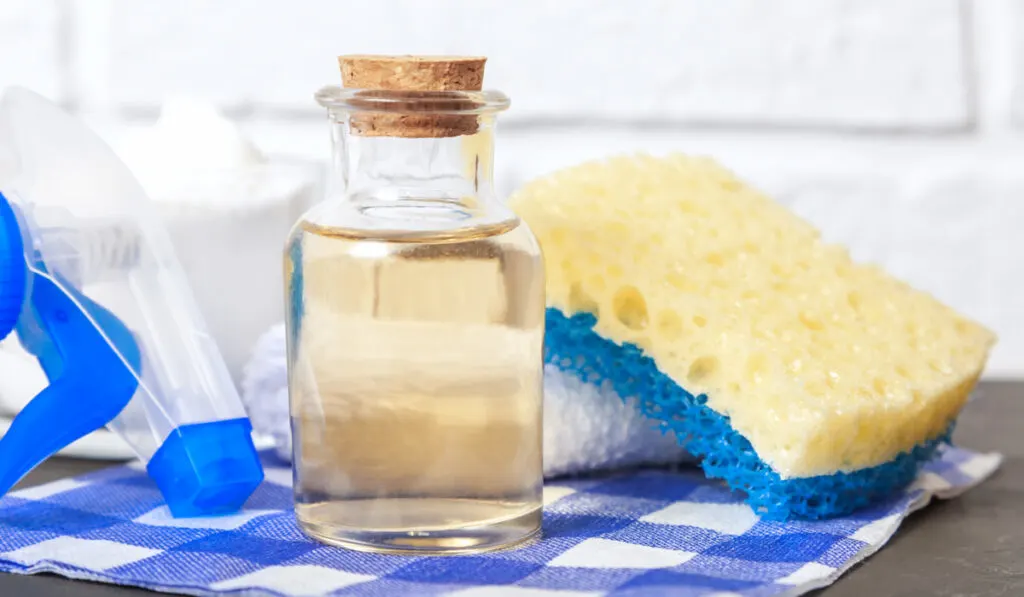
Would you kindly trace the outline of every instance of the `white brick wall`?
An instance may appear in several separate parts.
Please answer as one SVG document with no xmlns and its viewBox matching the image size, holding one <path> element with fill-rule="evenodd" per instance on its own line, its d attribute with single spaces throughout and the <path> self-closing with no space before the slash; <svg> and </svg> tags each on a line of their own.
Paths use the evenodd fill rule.
<svg viewBox="0 0 1024 597">
<path fill-rule="evenodd" d="M 854 2 L 791 0 L 642 1 L 625 4 L 618 0 L 505 3 L 452 0 L 346 3 L 321 0 L 291 0 L 287 3 L 118 0 L 111 33 L 110 86 L 113 101 L 121 105 L 147 105 L 175 89 L 204 94 L 230 105 L 310 109 L 309 91 L 337 77 L 331 57 L 351 47 L 373 52 L 484 53 L 492 58 L 489 76 L 517 99 L 512 119 L 606 119 L 623 121 L 781 124 L 902 128 L 962 128 L 970 119 L 961 53 L 962 34 L 957 0 L 861 0 Z"/>
<path fill-rule="evenodd" d="M 324 84 L 338 81 L 335 55 L 350 52 L 478 53 L 489 55 L 488 82 L 512 95 L 513 106 L 499 141 L 499 177 L 506 192 L 527 178 L 582 159 L 638 149 L 660 152 L 680 150 L 714 155 L 818 224 L 829 238 L 849 244 L 859 257 L 883 262 L 892 271 L 997 329 L 1003 339 L 991 363 L 991 374 L 1024 376 L 1024 238 L 1024 131 L 1024 0 L 571 0 L 506 3 L 461 0 L 346 2 L 335 0 L 1 0 L 0 5 L 0 83 L 19 82 L 66 101 L 114 137 L 120 123 L 152 117 L 166 95 L 184 92 L 215 100 L 237 118 L 269 150 L 320 159 L 327 156 L 326 132 L 311 93 Z"/>
<path fill-rule="evenodd" d="M 52 99 L 60 101 L 64 99 L 65 51 L 61 18 L 54 0 L 1 0 L 0 5 L 0 81 L 4 84 L 16 84 L 28 86 Z"/>
</svg>

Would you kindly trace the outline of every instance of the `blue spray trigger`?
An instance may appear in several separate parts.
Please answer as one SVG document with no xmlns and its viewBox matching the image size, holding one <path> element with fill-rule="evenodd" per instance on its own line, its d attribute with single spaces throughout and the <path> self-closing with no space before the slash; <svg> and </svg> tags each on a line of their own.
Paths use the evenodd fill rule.
<svg viewBox="0 0 1024 597">
<path fill-rule="evenodd" d="M 5 493 L 35 466 L 74 441 L 104 426 L 124 409 L 137 389 L 137 381 L 133 373 L 141 367 L 141 353 L 131 331 L 113 314 L 80 293 L 67 294 L 47 274 L 32 276 L 30 306 L 34 325 L 19 323 L 19 334 L 38 358 L 50 382 L 13 420 L 9 429 L 0 440 L 0 495 Z M 106 338 L 92 322 L 90 316 L 104 331 Z"/>
<path fill-rule="evenodd" d="M 121 358 L 137 369 L 141 364 L 141 354 L 133 335 L 118 318 L 80 293 L 67 294 L 49 276 L 43 263 L 36 263 L 40 275 L 33 275 L 26 266 L 22 233 L 19 226 L 17 209 L 0 193 L 0 339 L 16 328 L 23 346 L 38 359 L 50 383 L 16 416 L 7 432 L 0 440 L 0 495 L 4 494 L 28 472 L 44 460 L 77 439 L 105 425 L 125 407 L 135 392 L 138 383 Z M 108 335 L 110 342 L 100 333 L 89 317 Z M 30 288 L 28 304 L 24 304 L 24 294 Z"/>
<path fill-rule="evenodd" d="M 13 420 L 7 432 L 0 439 L 0 497 L 12 488 L 24 475 L 64 447 L 109 423 L 126 407 L 138 389 L 137 374 L 142 375 L 143 360 L 138 339 L 122 321 L 37 260 L 32 270 L 26 268 L 22 237 L 18 227 L 17 207 L 9 204 L 0 193 L 0 302 L 0 313 L 11 313 L 0 340 L 14 328 L 24 349 L 37 358 L 50 384 L 31 400 Z M 179 517 L 226 514 L 238 510 L 263 479 L 263 470 L 252 444 L 250 422 L 246 417 L 182 425 L 171 431 L 147 464 L 147 471 L 159 487 L 172 514 Z M 28 287 L 30 295 L 26 304 L 22 299 Z"/>
</svg>

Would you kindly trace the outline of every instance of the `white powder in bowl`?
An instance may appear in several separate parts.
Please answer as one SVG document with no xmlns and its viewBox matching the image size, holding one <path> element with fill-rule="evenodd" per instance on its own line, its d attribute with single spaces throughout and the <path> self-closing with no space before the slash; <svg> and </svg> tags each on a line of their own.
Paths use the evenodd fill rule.
<svg viewBox="0 0 1024 597">
<path fill-rule="evenodd" d="M 260 334 L 283 317 L 282 251 L 287 235 L 298 216 L 308 208 L 319 188 L 320 172 L 313 164 L 267 158 L 242 132 L 237 125 L 208 104 L 192 98 L 173 98 L 166 103 L 156 124 L 129 132 L 115 148 L 155 203 L 168 228 L 178 256 L 188 276 L 195 298 L 237 384 L 243 365 Z"/>
</svg>

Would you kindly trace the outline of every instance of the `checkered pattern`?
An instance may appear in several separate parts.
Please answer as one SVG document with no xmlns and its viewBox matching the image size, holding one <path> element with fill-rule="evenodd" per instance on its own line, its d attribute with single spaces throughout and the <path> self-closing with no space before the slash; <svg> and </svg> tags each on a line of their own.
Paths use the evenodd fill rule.
<svg viewBox="0 0 1024 597">
<path fill-rule="evenodd" d="M 138 467 L 120 467 L 17 492 L 0 500 L 0 570 L 25 574 L 41 572 L 194 595 L 226 593 L 268 595 L 396 595 L 453 594 L 464 597 L 507 596 L 511 597 L 657 594 L 735 596 L 797 595 L 833 582 L 843 571 L 883 546 L 908 513 L 925 505 L 932 497 L 951 498 L 983 480 L 999 466 L 1001 456 L 948 448 L 931 464 L 907 493 L 852 517 L 832 521 L 779 523 L 763 521 L 724 488 L 693 471 L 644 470 L 551 484 L 545 488 L 544 538 L 524 548 L 476 556 L 448 557 L 398 557 L 351 552 L 314 543 L 300 533 L 291 510 L 290 470 L 268 463 L 267 480 L 238 516 L 202 519 L 171 519 L 154 485 Z"/>
</svg>

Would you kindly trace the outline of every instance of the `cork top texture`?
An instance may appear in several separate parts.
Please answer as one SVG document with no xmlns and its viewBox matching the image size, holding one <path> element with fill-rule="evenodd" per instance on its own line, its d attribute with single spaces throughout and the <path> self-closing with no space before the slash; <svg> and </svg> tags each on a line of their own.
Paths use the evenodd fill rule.
<svg viewBox="0 0 1024 597">
<path fill-rule="evenodd" d="M 353 133 L 362 136 L 383 136 L 416 138 L 447 137 L 476 134 L 478 127 L 477 115 L 444 113 L 475 108 L 474 101 L 454 94 L 451 99 L 439 102 L 433 92 L 482 91 L 486 57 L 429 56 L 342 55 L 338 57 L 344 88 L 366 90 L 365 102 L 373 110 L 351 114 L 350 125 Z M 400 92 L 385 102 L 373 100 L 385 97 L 389 91 Z M 355 100 L 350 104 L 357 105 L 362 102 Z M 430 96 L 432 101 L 424 101 Z"/>
<path fill-rule="evenodd" d="M 486 57 L 426 56 L 393 56 L 347 55 L 338 57 L 344 88 L 383 90 L 431 91 L 452 91 L 456 90 L 481 91 Z"/>
</svg>

